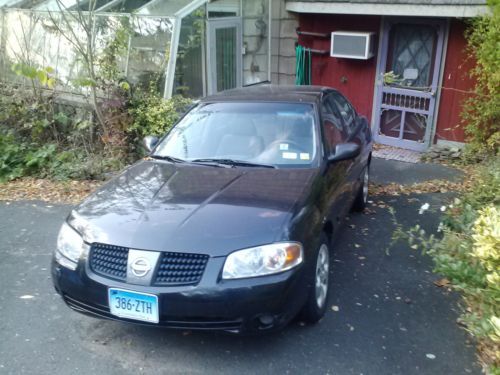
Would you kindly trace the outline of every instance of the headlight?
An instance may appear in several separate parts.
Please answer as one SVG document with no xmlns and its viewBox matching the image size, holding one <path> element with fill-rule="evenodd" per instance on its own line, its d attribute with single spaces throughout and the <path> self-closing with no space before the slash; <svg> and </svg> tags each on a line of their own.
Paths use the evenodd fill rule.
<svg viewBox="0 0 500 375">
<path fill-rule="evenodd" d="M 303 259 L 303 252 L 302 245 L 298 243 L 277 243 L 266 245 L 237 251 L 229 255 L 225 262 L 222 275 L 223 279 L 230 279 L 245 278 L 273 274 L 290 269 L 300 264 Z"/>
<path fill-rule="evenodd" d="M 85 246 L 84 242 L 81 236 L 73 229 L 66 223 L 64 223 L 61 228 L 58 236 L 57 243 L 56 259 L 61 265 L 74 270 L 81 255 L 84 250 Z"/>
</svg>

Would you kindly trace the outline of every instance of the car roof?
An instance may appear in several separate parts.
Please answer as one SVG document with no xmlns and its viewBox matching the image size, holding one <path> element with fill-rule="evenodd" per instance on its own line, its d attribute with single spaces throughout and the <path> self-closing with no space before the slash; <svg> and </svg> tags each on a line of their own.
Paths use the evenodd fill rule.
<svg viewBox="0 0 500 375">
<path fill-rule="evenodd" d="M 323 86 L 306 86 L 284 85 L 262 84 L 255 85 L 224 91 L 214 95 L 209 96 L 201 100 L 201 103 L 208 102 L 250 101 L 263 102 L 299 102 L 312 103 L 317 102 L 325 91 L 335 91 L 332 88 Z"/>
</svg>

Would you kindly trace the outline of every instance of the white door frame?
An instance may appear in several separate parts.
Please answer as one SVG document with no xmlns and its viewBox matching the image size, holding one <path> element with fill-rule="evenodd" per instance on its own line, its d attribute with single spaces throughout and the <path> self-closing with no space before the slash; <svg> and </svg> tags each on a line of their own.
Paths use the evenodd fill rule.
<svg viewBox="0 0 500 375">
<path fill-rule="evenodd" d="M 207 87 L 209 95 L 217 93 L 217 73 L 216 66 L 217 68 L 216 53 L 216 30 L 223 28 L 236 27 L 236 87 L 242 87 L 242 21 L 241 17 L 226 17 L 228 18 L 210 19 L 207 22 Z"/>
</svg>

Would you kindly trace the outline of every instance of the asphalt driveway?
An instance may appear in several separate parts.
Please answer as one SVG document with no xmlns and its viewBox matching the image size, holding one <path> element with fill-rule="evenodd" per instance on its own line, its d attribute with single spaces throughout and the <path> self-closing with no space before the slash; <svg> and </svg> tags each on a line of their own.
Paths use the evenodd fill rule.
<svg viewBox="0 0 500 375">
<path fill-rule="evenodd" d="M 238 337 L 222 334 L 160 330 L 93 319 L 71 311 L 55 293 L 50 280 L 49 265 L 59 226 L 71 207 L 37 202 L 0 202 L 0 374 L 67 374 L 72 373 L 117 374 L 343 374 L 480 374 L 480 369 L 475 363 L 475 351 L 466 334 L 455 322 L 459 314 L 458 296 L 432 283 L 440 277 L 433 274 L 430 260 L 401 243 L 388 250 L 393 227 L 387 207 L 392 206 L 401 222 L 411 225 L 417 222 L 429 229 L 437 228 L 438 214 L 430 212 L 418 216 L 418 208 L 425 202 L 438 207 L 446 197 L 441 194 L 426 194 L 417 196 L 374 197 L 370 214 L 353 214 L 335 244 L 331 272 L 331 305 L 325 318 L 316 326 L 309 326 L 297 321 L 280 333 L 259 337 Z M 389 164 L 377 160 L 372 173 L 381 180 Z"/>
</svg>

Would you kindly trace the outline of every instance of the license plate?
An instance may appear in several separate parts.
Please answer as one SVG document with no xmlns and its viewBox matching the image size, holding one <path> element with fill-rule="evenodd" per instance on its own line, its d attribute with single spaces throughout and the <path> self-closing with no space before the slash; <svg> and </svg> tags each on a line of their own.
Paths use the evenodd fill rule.
<svg viewBox="0 0 500 375">
<path fill-rule="evenodd" d="M 158 297 L 154 295 L 129 291 L 115 288 L 110 288 L 108 292 L 110 313 L 119 317 L 155 323 L 159 323 L 158 302 Z"/>
</svg>

